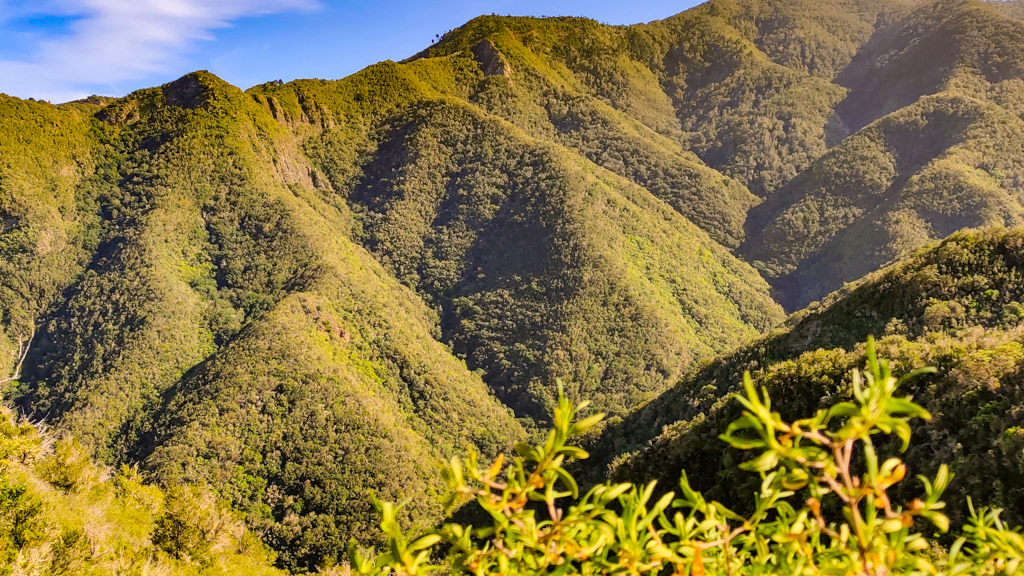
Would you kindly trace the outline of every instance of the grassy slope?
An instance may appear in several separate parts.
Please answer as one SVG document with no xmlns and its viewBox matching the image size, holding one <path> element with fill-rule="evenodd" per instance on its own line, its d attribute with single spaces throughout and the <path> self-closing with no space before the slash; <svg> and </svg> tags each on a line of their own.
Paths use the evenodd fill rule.
<svg viewBox="0 0 1024 576">
<path fill-rule="evenodd" d="M 596 460 L 588 465 L 590 473 L 605 471 L 615 478 L 659 479 L 665 488 L 675 485 L 679 470 L 686 468 L 694 485 L 709 490 L 712 497 L 734 502 L 757 487 L 737 482 L 731 471 L 742 455 L 712 441 L 739 413 L 739 405 L 725 396 L 736 389 L 745 370 L 783 401 L 776 406 L 785 416 L 812 411 L 849 394 L 847 371 L 864 363 L 862 343 L 869 335 L 881 336 L 881 350 L 904 369 L 924 365 L 938 366 L 938 374 L 918 377 L 906 389 L 936 417 L 916 429 L 915 448 L 906 456 L 912 473 L 931 474 L 939 462 L 949 462 L 960 475 L 949 500 L 958 519 L 965 515 L 964 494 L 973 494 L 984 503 L 1006 507 L 1015 522 L 1024 516 L 1024 496 L 1016 479 L 1024 467 L 1020 448 L 1021 380 L 1024 358 L 1020 325 L 1024 290 L 1021 279 L 1024 232 L 993 229 L 955 234 L 941 244 L 871 276 L 790 319 L 786 326 L 759 341 L 693 371 L 669 392 L 607 429 L 592 450 Z"/>
</svg>

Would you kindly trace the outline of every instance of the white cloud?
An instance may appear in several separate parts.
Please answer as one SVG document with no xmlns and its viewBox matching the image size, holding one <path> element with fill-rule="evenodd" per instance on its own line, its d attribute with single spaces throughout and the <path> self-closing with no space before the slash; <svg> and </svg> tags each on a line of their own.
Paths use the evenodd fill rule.
<svg viewBox="0 0 1024 576">
<path fill-rule="evenodd" d="M 266 15 L 288 11 L 314 9 L 318 0 L 43 0 L 32 9 L 36 15 L 73 17 L 66 34 L 40 42 L 30 57 L 22 61 L 0 60 L 0 92 L 23 97 L 34 97 L 59 102 L 87 96 L 98 86 L 110 85 L 166 71 L 181 63 L 186 52 L 197 41 L 212 38 L 212 30 L 226 27 L 239 18 Z M 0 0 L 0 11 L 4 11 L 7 1 Z"/>
</svg>

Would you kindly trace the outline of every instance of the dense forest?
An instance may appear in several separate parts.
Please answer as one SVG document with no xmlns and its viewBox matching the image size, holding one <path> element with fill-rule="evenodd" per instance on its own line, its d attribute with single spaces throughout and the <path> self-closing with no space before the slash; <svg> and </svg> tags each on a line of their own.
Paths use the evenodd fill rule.
<svg viewBox="0 0 1024 576">
<path fill-rule="evenodd" d="M 659 480 L 657 495 L 676 487 L 683 468 L 693 488 L 745 515 L 760 477 L 739 471 L 754 455 L 718 441 L 749 407 L 737 399 L 746 372 L 770 394 L 786 423 L 856 398 L 849 374 L 870 364 L 875 348 L 900 374 L 932 366 L 900 389 L 932 416 L 912 421 L 914 443 L 901 457 L 910 473 L 934 478 L 943 463 L 952 471 L 945 513 L 955 527 L 971 525 L 973 504 L 999 507 L 1010 525 L 1024 524 L 1024 231 L 1024 77 L 1024 4 L 1019 0 L 714 0 L 647 25 L 611 26 L 583 18 L 478 17 L 402 62 L 383 61 L 344 79 L 271 82 L 242 90 L 203 70 L 120 98 L 96 97 L 62 104 L 0 97 L 0 574 L 267 574 L 349 570 L 349 543 L 394 545 L 395 533 L 437 526 L 449 516 L 441 464 L 470 451 L 488 463 L 564 427 L 565 402 L 589 402 L 580 417 L 608 416 L 576 440 L 592 457 L 547 471 L 576 477 L 586 485 Z M 387 533 L 378 530 L 380 503 L 408 501 Z M 917 485 L 886 488 L 902 502 L 918 495 Z"/>
</svg>

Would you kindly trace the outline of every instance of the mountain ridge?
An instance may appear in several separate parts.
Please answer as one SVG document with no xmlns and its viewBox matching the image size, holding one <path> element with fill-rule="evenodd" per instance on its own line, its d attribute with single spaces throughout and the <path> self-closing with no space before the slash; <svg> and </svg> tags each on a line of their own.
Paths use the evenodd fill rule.
<svg viewBox="0 0 1024 576">
<path fill-rule="evenodd" d="M 784 394 L 788 401 L 777 406 L 780 411 L 810 411 L 851 394 L 844 375 L 865 362 L 863 341 L 874 333 L 880 347 L 898 368 L 927 365 L 937 367 L 935 375 L 922 375 L 906 384 L 907 391 L 934 415 L 934 421 L 914 427 L 916 448 L 905 457 L 914 474 L 930 474 L 939 461 L 948 463 L 962 479 L 952 484 L 951 513 L 960 522 L 968 515 L 965 504 L 968 495 L 1004 506 L 1010 522 L 1017 522 L 1024 509 L 1013 478 L 1024 463 L 1015 449 L 1019 440 L 1015 431 L 1020 418 L 1018 378 L 1023 361 L 1019 309 L 1022 230 L 994 228 L 959 232 L 834 293 L 823 302 L 791 316 L 787 323 L 756 342 L 690 371 L 674 388 L 610 427 L 589 448 L 597 460 L 586 470 L 600 475 L 606 471 L 613 480 L 654 479 L 671 488 L 674 472 L 685 464 L 694 486 L 723 501 L 733 501 L 737 495 L 757 489 L 752 483 L 736 484 L 729 470 L 746 457 L 707 441 L 721 433 L 742 408 L 729 394 L 737 388 L 745 370 L 774 394 Z M 1000 432 L 988 435 L 980 429 Z M 961 441 L 949 444 L 951 436 Z"/>
<path fill-rule="evenodd" d="M 428 525 L 442 518 L 436 464 L 469 447 L 491 457 L 546 427 L 560 379 L 569 395 L 611 415 L 591 476 L 676 474 L 674 446 L 703 450 L 715 432 L 688 410 L 703 409 L 708 422 L 729 413 L 716 404 L 740 367 L 762 362 L 814 391 L 861 360 L 852 339 L 882 330 L 900 361 L 946 359 L 959 345 L 1015 363 L 1012 330 L 986 324 L 984 339 L 956 333 L 976 310 L 1017 319 L 1004 288 L 985 288 L 967 300 L 935 294 L 902 305 L 881 324 L 848 329 L 861 312 L 848 307 L 830 317 L 835 330 L 849 329 L 841 343 L 823 325 L 795 333 L 807 318 L 881 277 L 874 271 L 893 261 L 921 263 L 920 249 L 954 233 L 947 246 L 1012 244 L 1013 233 L 955 233 L 963 227 L 1018 226 L 1024 216 L 1024 27 L 1010 4 L 995 6 L 975 0 L 778 0 L 716 0 L 649 24 L 615 27 L 580 18 L 479 17 L 407 60 L 375 64 L 345 79 L 265 83 L 243 91 L 204 71 L 114 100 L 96 98 L 57 106 L 0 96 L 0 351 L 9 372 L 29 345 L 20 377 L 1 391 L 27 413 L 77 437 L 105 463 L 136 463 L 157 483 L 212 485 L 278 553 L 279 566 L 306 572 L 342 559 L 349 536 L 364 536 L 376 517 L 365 491 L 393 500 L 412 498 L 407 522 Z M 947 332 L 941 354 L 908 327 L 919 312 Z M 781 329 L 803 343 L 780 352 L 767 343 L 789 312 L 807 307 Z M 986 268 L 938 277 L 951 292 L 959 282 L 981 284 Z M 689 389 L 703 371 L 721 370 L 712 388 Z M 936 29 L 954 39 L 939 50 L 922 50 Z M 976 390 L 978 382 L 953 379 L 944 383 Z M 785 364 L 806 353 L 807 364 Z"/>
</svg>

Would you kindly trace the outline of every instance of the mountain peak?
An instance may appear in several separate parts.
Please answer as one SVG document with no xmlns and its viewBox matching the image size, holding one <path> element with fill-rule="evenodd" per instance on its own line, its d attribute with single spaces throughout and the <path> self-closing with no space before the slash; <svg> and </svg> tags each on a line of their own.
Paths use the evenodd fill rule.
<svg viewBox="0 0 1024 576">
<path fill-rule="evenodd" d="M 344 79 L 267 82 L 244 92 L 204 69 L 118 99 L 50 106 L 0 97 L 0 365 L 24 374 L 11 399 L 97 450 L 108 462 L 139 464 L 160 483 L 206 482 L 217 489 L 277 551 L 280 565 L 304 572 L 338 561 L 350 537 L 364 537 L 375 516 L 365 492 L 411 500 L 409 522 L 436 523 L 443 511 L 427 496 L 442 487 L 435 465 L 468 446 L 493 456 L 546 425 L 561 380 L 568 395 L 625 422 L 606 446 L 610 459 L 622 438 L 643 452 L 633 459 L 678 480 L 678 469 L 643 446 L 670 425 L 679 433 L 697 408 L 715 402 L 746 370 L 770 359 L 785 304 L 795 309 L 961 228 L 1024 222 L 1024 23 L 1005 15 L 1017 4 L 948 0 L 713 0 L 677 16 L 638 26 L 608 26 L 590 19 L 483 16 L 445 34 L 416 58 L 378 63 Z M 892 278 L 904 283 L 846 302 L 788 332 L 798 351 L 834 358 L 835 335 L 913 335 L 919 317 L 940 331 L 968 324 L 991 330 L 1024 318 L 1021 266 L 995 259 L 972 266 L 984 253 L 1020 253 L 1021 234 L 993 240 L 972 233 L 942 247 L 947 253 Z M 690 376 L 710 366 L 724 370 L 712 383 Z M 727 366 L 713 359 L 748 349 Z M 702 448 L 715 437 L 683 435 Z"/>
<path fill-rule="evenodd" d="M 209 71 L 199 70 L 185 75 L 178 79 L 167 84 L 162 87 L 163 94 L 168 105 L 191 109 L 198 109 L 228 92 L 241 92 L 238 88 L 228 83 Z"/>
</svg>

